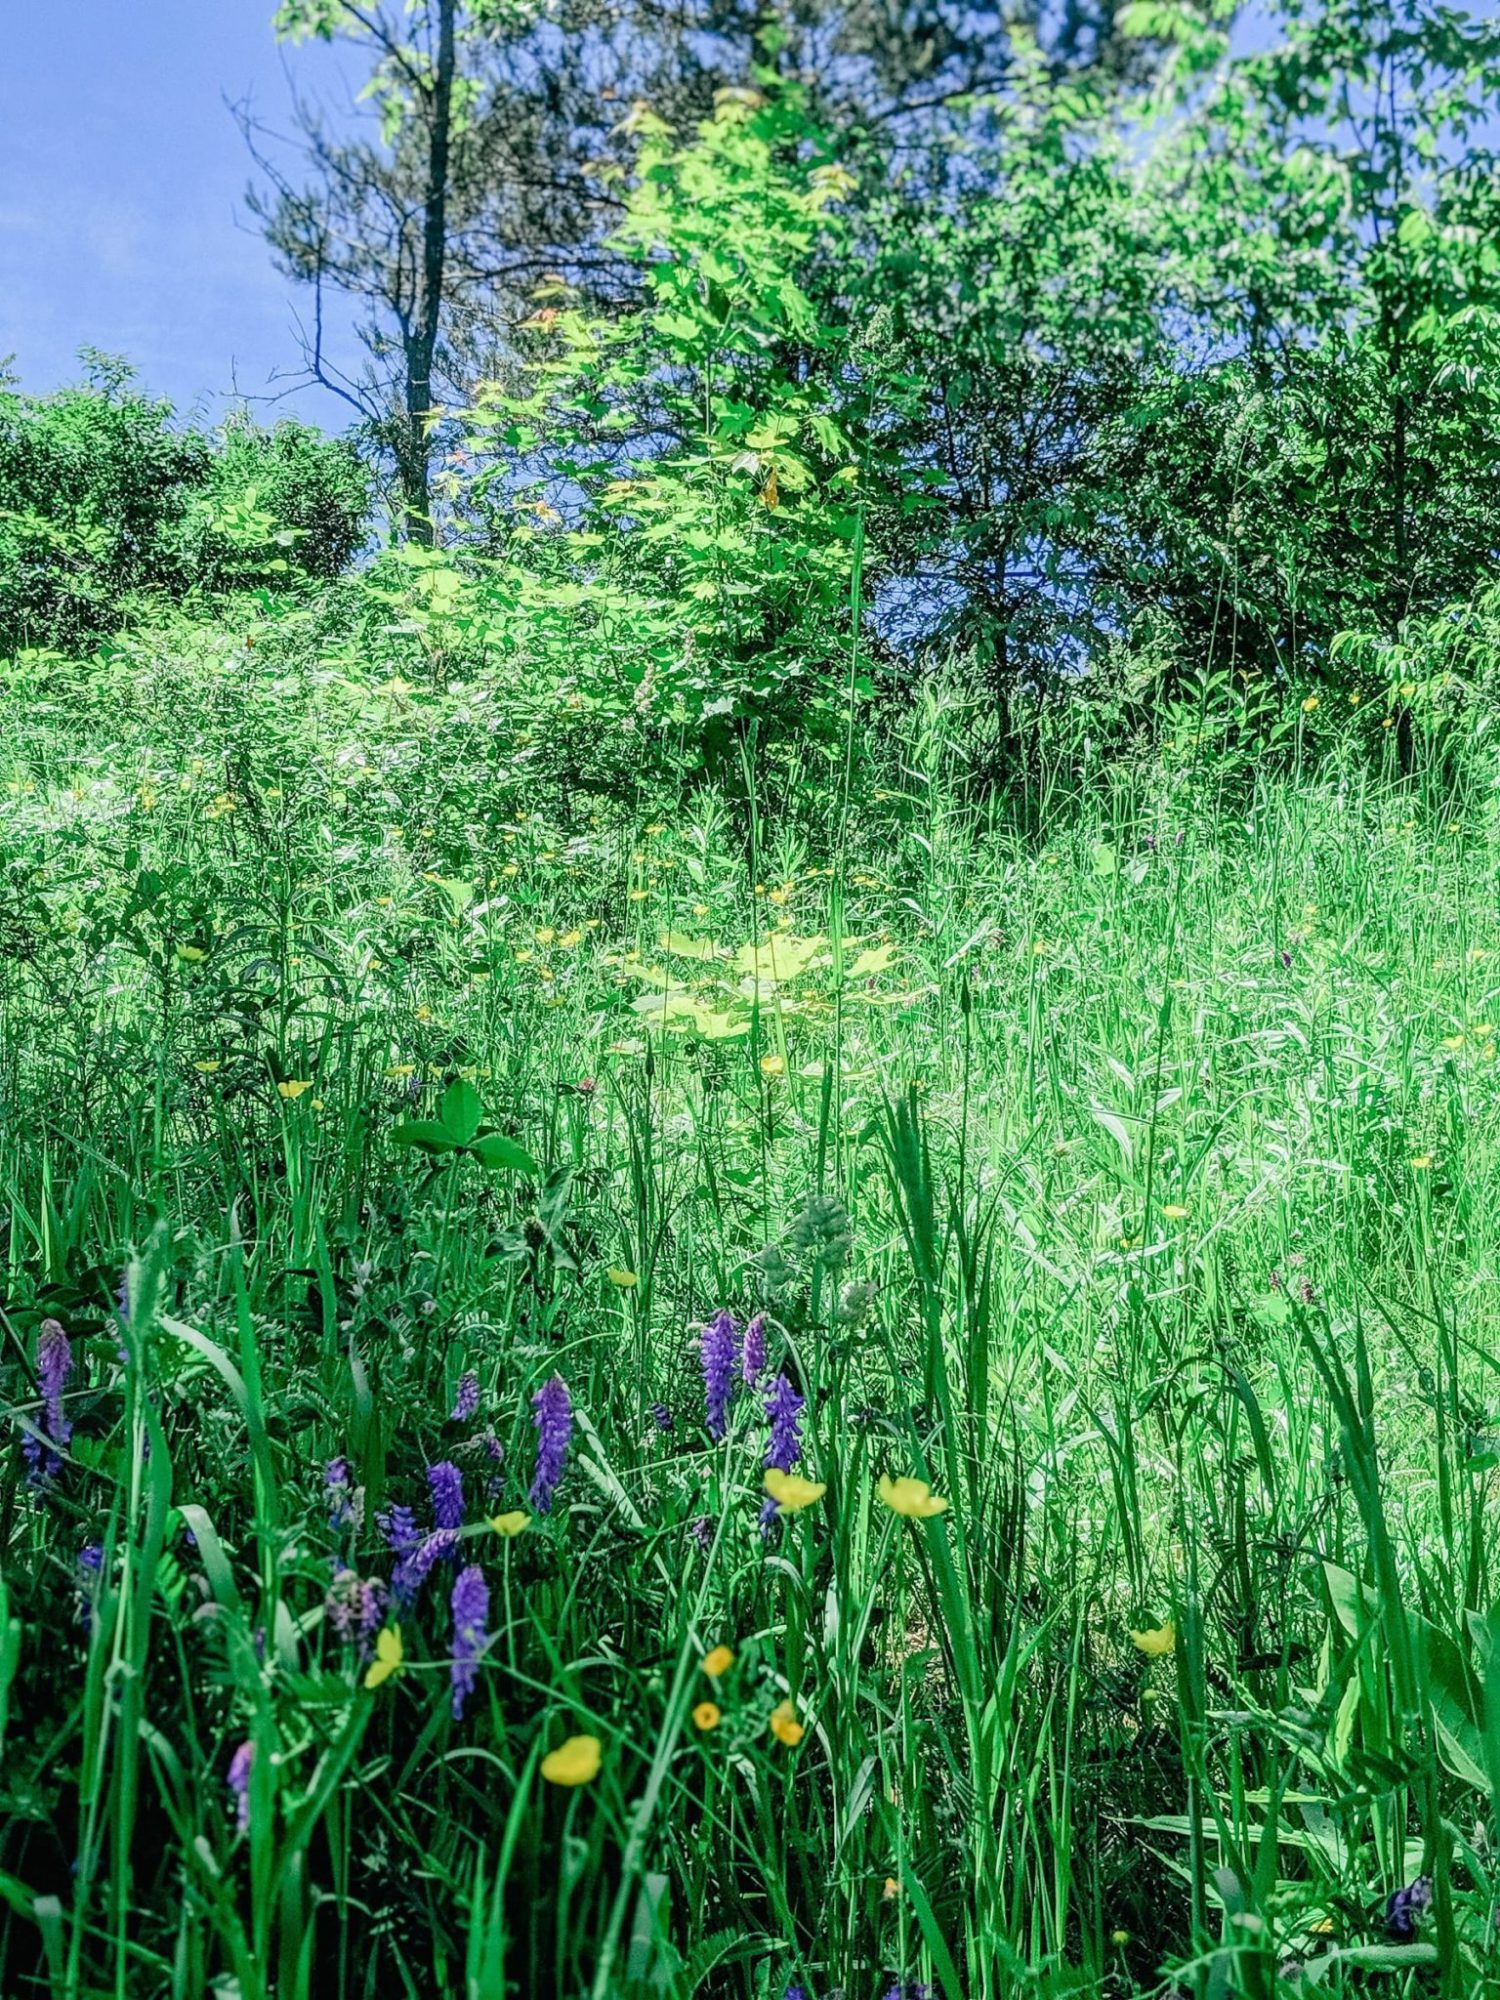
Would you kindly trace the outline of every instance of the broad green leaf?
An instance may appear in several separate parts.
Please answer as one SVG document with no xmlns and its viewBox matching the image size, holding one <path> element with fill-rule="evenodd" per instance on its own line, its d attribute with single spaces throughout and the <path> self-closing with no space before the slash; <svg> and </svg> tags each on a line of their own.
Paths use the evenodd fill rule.
<svg viewBox="0 0 1500 2000">
<path fill-rule="evenodd" d="M 518 1143 L 499 1133 L 488 1133 L 474 1140 L 468 1150 L 487 1169 L 518 1171 L 533 1179 L 539 1178 L 539 1172 L 533 1157 Z"/>
</svg>

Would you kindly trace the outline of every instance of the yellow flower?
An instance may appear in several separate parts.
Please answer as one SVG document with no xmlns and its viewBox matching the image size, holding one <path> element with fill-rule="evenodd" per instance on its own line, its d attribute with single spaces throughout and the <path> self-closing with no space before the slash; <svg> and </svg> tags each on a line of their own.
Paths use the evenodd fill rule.
<svg viewBox="0 0 1500 2000">
<path fill-rule="evenodd" d="M 783 1513 L 795 1512 L 815 1503 L 826 1494 L 826 1483 L 811 1481 L 798 1474 L 786 1472 L 773 1468 L 765 1472 L 763 1483 L 764 1490 Z"/>
<path fill-rule="evenodd" d="M 804 1726 L 797 1718 L 795 1707 L 790 1698 L 780 1702 L 770 1715 L 770 1729 L 778 1740 L 788 1747 L 795 1747 L 802 1739 L 805 1733 Z"/>
<path fill-rule="evenodd" d="M 385 1080 L 397 1081 L 407 1079 L 415 1073 L 415 1064 L 394 1064 L 387 1067 L 383 1073 Z"/>
<path fill-rule="evenodd" d="M 892 1901 L 898 1898 L 901 1893 L 901 1887 L 896 1878 L 888 1876 L 885 1880 L 882 1891 L 883 1900 Z"/>
<path fill-rule="evenodd" d="M 906 1519 L 930 1519 L 948 1510 L 949 1500 L 933 1494 L 927 1481 L 912 1477 L 894 1478 L 886 1474 L 879 1482 L 878 1491 L 881 1501 L 894 1513 Z"/>
<path fill-rule="evenodd" d="M 1186 1219 L 1189 1213 L 1188 1207 L 1174 1204 L 1168 1204 L 1163 1206 L 1162 1213 L 1165 1219 L 1176 1221 Z"/>
<path fill-rule="evenodd" d="M 1131 1933 L 1126 1929 L 1116 1929 L 1111 1934 L 1111 1942 L 1118 1946 L 1124 1945 L 1130 1941 Z"/>
<path fill-rule="evenodd" d="M 573 928 L 562 934 L 557 940 L 559 948 L 570 950 L 576 947 L 582 940 L 584 933 L 580 928 Z"/>
<path fill-rule="evenodd" d="M 209 1075 L 216 1073 L 223 1066 L 217 1059 L 194 1062 L 193 1068 L 200 1074 Z"/>
<path fill-rule="evenodd" d="M 760 1059 L 759 1066 L 761 1073 L 769 1079 L 781 1076 L 785 1073 L 785 1062 L 781 1055 L 772 1053 L 764 1056 Z"/>
<path fill-rule="evenodd" d="M 1175 1621 L 1169 1619 L 1160 1627 L 1141 1630 L 1131 1629 L 1129 1635 L 1135 1647 L 1149 1657 L 1163 1657 L 1175 1651 L 1176 1639 Z"/>
<path fill-rule="evenodd" d="M 188 964 L 194 964 L 202 962 L 206 957 L 206 952 L 201 948 L 189 945 L 179 945 L 176 949 L 176 956 L 179 961 Z"/>
<path fill-rule="evenodd" d="M 1320 704 L 1320 697 L 1314 696 L 1308 696 L 1302 703 L 1302 709 L 1304 713 L 1310 714 L 1316 710 Z"/>
<path fill-rule="evenodd" d="M 1442 1038 L 1442 1046 L 1449 1050 L 1457 1050 L 1463 1048 L 1464 1038 L 1462 1033 Z"/>
<path fill-rule="evenodd" d="M 523 1532 L 530 1523 L 530 1517 L 523 1510 L 516 1510 L 489 1518 L 488 1525 L 496 1532 L 506 1538 L 514 1538 Z"/>
<path fill-rule="evenodd" d="M 1394 725 L 1394 717 L 1388 716 L 1382 720 L 1381 728 L 1386 730 L 1391 729 Z"/>
<path fill-rule="evenodd" d="M 716 1703 L 710 1700 L 704 1700 L 696 1705 L 691 1712 L 694 1724 L 700 1731 L 707 1732 L 717 1728 L 722 1720 L 722 1712 Z"/>
<path fill-rule="evenodd" d="M 610 1283 L 622 1290 L 634 1289 L 638 1283 L 637 1273 L 627 1268 L 621 1267 L 610 1267 L 606 1274 Z"/>
<path fill-rule="evenodd" d="M 378 1688 L 402 1666 L 404 1651 L 398 1625 L 381 1630 L 376 1640 L 376 1657 L 366 1672 L 364 1684 L 367 1689 Z"/>
<path fill-rule="evenodd" d="M 1036 940 L 1032 946 L 1032 955 L 1038 958 L 1046 954 L 1048 947 L 1044 940 Z"/>
<path fill-rule="evenodd" d="M 1406 681 L 1399 685 L 1399 692 L 1403 698 L 1410 699 L 1417 691 L 1416 682 Z"/>
<path fill-rule="evenodd" d="M 503 865 L 499 872 L 503 878 L 512 878 L 519 874 L 519 865 L 513 861 Z"/>
<path fill-rule="evenodd" d="M 571 1737 L 543 1758 L 540 1766 L 542 1777 L 548 1782 L 559 1786 L 574 1787 L 589 1783 L 597 1776 L 601 1765 L 601 1746 L 598 1738 L 590 1735 L 577 1735 Z"/>
<path fill-rule="evenodd" d="M 557 937 L 557 932 L 551 926 L 535 930 L 534 936 L 537 943 L 545 947 L 554 943 Z"/>
<path fill-rule="evenodd" d="M 709 1678 L 716 1679 L 722 1677 L 733 1664 L 735 1657 L 730 1647 L 723 1643 L 712 1648 L 701 1663 L 701 1669 Z"/>
<path fill-rule="evenodd" d="M 1425 1171 L 1430 1170 L 1433 1164 L 1433 1157 L 1429 1154 L 1423 1154 L 1412 1157 L 1409 1163 L 1412 1169 L 1418 1171 Z"/>
<path fill-rule="evenodd" d="M 312 1088 L 312 1080 L 288 1080 L 277 1083 L 278 1094 L 285 1100 L 293 1101 Z"/>
</svg>

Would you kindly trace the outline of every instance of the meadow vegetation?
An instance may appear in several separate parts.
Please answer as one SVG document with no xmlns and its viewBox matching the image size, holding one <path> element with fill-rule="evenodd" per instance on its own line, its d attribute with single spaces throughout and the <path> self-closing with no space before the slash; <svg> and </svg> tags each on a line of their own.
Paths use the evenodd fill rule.
<svg viewBox="0 0 1500 2000">
<path fill-rule="evenodd" d="M 943 283 L 896 263 L 916 185 L 868 190 L 796 89 L 762 73 L 684 135 L 635 112 L 612 299 L 550 275 L 491 384 L 444 430 L 425 521 L 396 499 L 353 569 L 366 477 L 352 449 L 301 430 L 185 434 L 111 370 L 65 398 L 0 403 L 0 1396 L 0 1991 L 66 1997 L 862 2000 L 1076 1994 L 1488 1993 L 1500 1977 L 1500 1616 L 1492 1541 L 1500 1435 L 1500 954 L 1489 296 L 1497 267 L 1471 145 L 1441 203 L 1409 183 L 1396 232 L 1363 231 L 1345 156 L 1259 146 L 1293 73 L 1333 96 L 1359 65 L 1353 15 L 1330 11 L 1293 57 L 1232 63 L 1207 24 L 1149 19 L 1182 95 L 1151 148 L 1039 68 L 994 113 L 1009 184 L 924 211 Z M 1255 274 L 1279 337 L 1188 356 L 1185 278 L 1237 173 L 1300 245 L 1295 301 Z M 1071 326 L 1046 202 L 1062 197 L 1098 318 Z M 1425 17 L 1432 59 L 1489 85 L 1451 18 Z M 1161 196 L 1186 161 L 1212 173 L 1196 222 Z M 1029 409 L 1043 457 L 1003 475 Z M 1396 559 L 1385 437 L 1405 468 Z M 1312 210 L 1369 283 L 1312 244 Z M 1188 112 L 1235 143 L 1193 151 Z"/>
</svg>

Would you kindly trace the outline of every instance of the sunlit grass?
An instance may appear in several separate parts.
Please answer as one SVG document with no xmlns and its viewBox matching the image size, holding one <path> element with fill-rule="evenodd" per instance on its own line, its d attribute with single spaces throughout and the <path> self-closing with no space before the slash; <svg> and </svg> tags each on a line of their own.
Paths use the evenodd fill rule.
<svg viewBox="0 0 1500 2000">
<path fill-rule="evenodd" d="M 18 680 L 4 699 L 0 1182 L 13 1447 L 6 1508 L 5 1991 L 234 1994 L 878 1995 L 923 1981 L 948 1996 L 1194 1984 L 1267 1994 L 1293 1961 L 1340 1988 L 1438 1956 L 1467 1991 L 1494 1968 L 1487 1792 L 1500 1740 L 1484 1712 L 1495 1442 L 1500 848 L 1488 796 L 1330 759 L 1320 774 L 1162 759 L 1077 787 L 1061 760 L 1024 815 L 965 783 L 962 722 L 933 697 L 867 752 L 853 811 L 751 765 L 764 794 L 581 802 L 538 782 L 476 691 L 367 688 L 260 647 L 256 662 L 142 651 L 93 688 Z M 433 1528 L 431 1467 L 458 1468 L 462 1525 L 402 1602 L 393 1507 Z M 483 1645 L 456 1717 L 451 1596 L 476 1565 L 488 1596 Z M 538 1481 L 539 1393 L 564 1382 L 572 1421 L 555 1493 Z M 722 1437 L 706 1422 L 704 1322 L 734 1315 Z M 32 1371 L 48 1318 L 69 1335 L 63 1436 Z M 766 1469 L 778 1375 L 801 1398 L 796 1464 Z M 1435 1893 L 1404 1934 L 1386 1899 L 1427 1875 Z M 762 1366 L 739 1345 L 764 1313 Z"/>
</svg>

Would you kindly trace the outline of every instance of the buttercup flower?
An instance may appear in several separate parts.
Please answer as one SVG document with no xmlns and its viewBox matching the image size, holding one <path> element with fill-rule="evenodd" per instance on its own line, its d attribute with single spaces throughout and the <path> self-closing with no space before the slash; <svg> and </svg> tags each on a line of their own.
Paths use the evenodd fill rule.
<svg viewBox="0 0 1500 2000">
<path fill-rule="evenodd" d="M 598 1774 L 602 1761 L 600 1740 L 591 1735 L 575 1735 L 541 1759 L 541 1776 L 551 1784 L 566 1787 L 574 1787 L 590 1783 Z"/>
<path fill-rule="evenodd" d="M 516 1510 L 492 1517 L 487 1524 L 496 1532 L 506 1538 L 513 1538 L 523 1532 L 529 1524 L 531 1517 L 522 1510 Z"/>
<path fill-rule="evenodd" d="M 1160 1627 L 1141 1630 L 1131 1629 L 1129 1636 L 1137 1649 L 1149 1657 L 1163 1657 L 1172 1653 L 1176 1644 L 1176 1634 L 1175 1621 L 1169 1619 Z"/>
<path fill-rule="evenodd" d="M 827 1490 L 826 1483 L 813 1481 L 797 1474 L 770 1469 L 764 1474 L 763 1486 L 772 1507 L 784 1513 L 797 1512 L 823 1498 Z"/>
<path fill-rule="evenodd" d="M 376 1644 L 376 1657 L 364 1676 L 364 1687 L 375 1690 L 400 1669 L 404 1659 L 404 1649 L 399 1626 L 390 1626 L 379 1633 Z"/>
<path fill-rule="evenodd" d="M 695 1725 L 701 1732 L 708 1732 L 718 1727 L 722 1719 L 722 1712 L 716 1703 L 709 1699 L 696 1704 L 692 1711 L 692 1718 Z"/>
<path fill-rule="evenodd" d="M 773 1709 L 769 1721 L 770 1730 L 783 1745 L 794 1747 L 801 1741 L 805 1733 L 804 1725 L 798 1719 L 795 1707 L 790 1699 L 785 1699 Z"/>
<path fill-rule="evenodd" d="M 712 1679 L 721 1678 L 734 1663 L 734 1654 L 727 1645 L 721 1644 L 711 1649 L 701 1662 L 701 1670 Z"/>
<path fill-rule="evenodd" d="M 927 1519 L 936 1517 L 948 1510 L 949 1500 L 934 1494 L 926 1481 L 913 1477 L 894 1478 L 886 1474 L 878 1483 L 879 1498 L 893 1512 L 907 1519 Z"/>
</svg>

